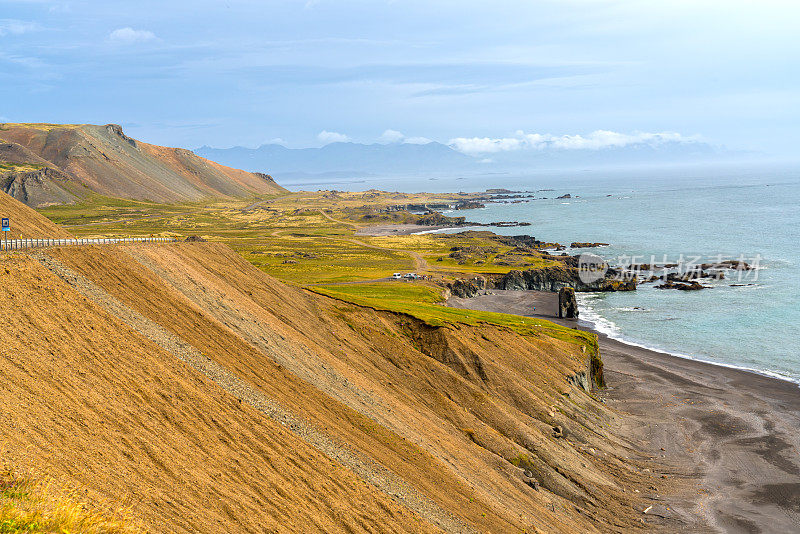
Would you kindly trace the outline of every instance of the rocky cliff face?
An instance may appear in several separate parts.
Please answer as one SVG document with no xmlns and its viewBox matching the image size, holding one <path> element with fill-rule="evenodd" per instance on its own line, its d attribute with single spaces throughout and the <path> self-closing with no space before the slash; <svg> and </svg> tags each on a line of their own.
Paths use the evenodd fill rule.
<svg viewBox="0 0 800 534">
<path fill-rule="evenodd" d="M 58 169 L 49 167 L 38 168 L 12 167 L 0 174 L 0 189 L 17 200 L 29 206 L 36 207 L 43 207 L 48 205 L 69 203 L 88 194 L 89 190 L 71 182 L 70 177 Z"/>
<path fill-rule="evenodd" d="M 457 279 L 447 286 L 451 295 L 460 298 L 471 298 L 476 296 L 481 291 L 486 289 L 486 279 L 477 277 L 472 279 Z"/>
<path fill-rule="evenodd" d="M 636 289 L 636 279 L 625 280 L 621 279 L 620 274 L 616 269 L 610 269 L 599 279 L 587 282 L 581 279 L 578 268 L 566 265 L 563 266 L 554 266 L 529 270 L 514 270 L 492 281 L 492 287 L 508 290 L 532 290 L 556 292 L 563 288 L 570 287 L 579 292 L 602 291 L 631 291 Z"/>
</svg>

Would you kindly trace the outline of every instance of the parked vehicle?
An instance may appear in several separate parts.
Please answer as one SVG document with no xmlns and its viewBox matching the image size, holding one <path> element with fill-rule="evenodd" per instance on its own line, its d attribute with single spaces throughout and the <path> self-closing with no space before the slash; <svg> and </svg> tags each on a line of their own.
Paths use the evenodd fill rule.
<svg viewBox="0 0 800 534">
<path fill-rule="evenodd" d="M 400 273 L 393 273 L 392 278 L 395 279 L 400 279 L 402 278 L 402 274 Z"/>
<path fill-rule="evenodd" d="M 418 277 L 420 276 L 415 273 L 405 273 L 407 274 L 403 275 L 403 278 L 408 279 L 415 279 L 420 278 Z"/>
</svg>

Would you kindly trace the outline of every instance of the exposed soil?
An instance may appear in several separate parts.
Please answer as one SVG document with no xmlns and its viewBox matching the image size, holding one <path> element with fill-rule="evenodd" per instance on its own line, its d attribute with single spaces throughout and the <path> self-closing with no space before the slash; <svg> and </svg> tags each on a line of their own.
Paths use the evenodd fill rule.
<svg viewBox="0 0 800 534">
<path fill-rule="evenodd" d="M 30 161 L 43 162 L 58 175 L 42 174 L 37 180 L 25 182 L 27 193 L 16 197 L 33 206 L 42 206 L 78 199 L 90 192 L 116 197 L 165 203 L 199 200 L 212 197 L 242 198 L 257 194 L 272 194 L 284 192 L 269 176 L 226 167 L 200 157 L 188 150 L 151 145 L 128 138 L 119 126 L 6 124 L 0 134 L 0 139 L 10 146 L 22 146 L 8 155 L 18 159 L 25 154 Z M 0 161 L 3 153 L 0 149 Z"/>
<path fill-rule="evenodd" d="M 543 336 L 525 337 L 496 326 L 431 327 L 405 316 L 361 308 L 290 287 L 269 278 L 222 244 L 183 243 L 171 245 L 50 248 L 42 264 L 22 254 L 2 261 L 9 267 L 0 309 L 18 329 L 4 331 L 0 404 L 6 457 L 20 467 L 32 466 L 84 484 L 100 497 L 128 504 L 159 532 L 374 531 L 474 530 L 489 532 L 631 532 L 647 527 L 642 520 L 668 524 L 671 520 L 641 513 L 673 484 L 661 478 L 660 463 L 649 460 L 608 428 L 618 428 L 620 416 L 587 395 L 575 378 L 588 369 L 584 348 Z"/>
<path fill-rule="evenodd" d="M 107 499 L 131 508 L 155 532 L 378 531 L 388 532 L 435 531 L 431 526 L 304 442 L 248 404 L 243 403 L 78 292 L 32 258 L 20 254 L 2 257 L 0 312 L 7 324 L 0 333 L 0 439 L 3 462 L 24 470 L 35 470 L 87 489 L 89 499 Z"/>
<path fill-rule="evenodd" d="M 800 531 L 800 432 L 800 388 L 793 384 L 752 373 L 685 359 L 625 344 L 600 334 L 599 339 L 608 389 L 602 394 L 608 405 L 630 415 L 617 420 L 617 431 L 633 437 L 640 448 L 652 457 L 672 466 L 673 476 L 686 481 L 685 492 L 656 504 L 650 512 L 672 517 L 686 525 L 681 530 L 726 532 L 783 533 Z M 556 321 L 557 294 L 520 291 L 490 291 L 473 299 L 449 299 L 450 306 L 549 318 Z M 578 322 L 563 320 L 562 324 L 586 327 Z"/>
<path fill-rule="evenodd" d="M 34 210 L 21 202 L 4 193 L 0 192 L 0 216 L 10 218 L 11 229 L 7 234 L 8 239 L 27 238 L 73 238 L 71 234 Z M 7 237 L 0 233 L 0 239 Z"/>
</svg>

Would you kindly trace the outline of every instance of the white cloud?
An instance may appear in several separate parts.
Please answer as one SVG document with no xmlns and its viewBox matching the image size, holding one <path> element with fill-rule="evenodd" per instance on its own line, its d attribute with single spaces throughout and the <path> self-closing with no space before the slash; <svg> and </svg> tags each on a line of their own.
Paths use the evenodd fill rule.
<svg viewBox="0 0 800 534">
<path fill-rule="evenodd" d="M 319 133 L 317 137 L 320 142 L 327 144 L 338 142 L 346 142 L 350 141 L 350 137 L 345 134 L 324 130 Z"/>
<path fill-rule="evenodd" d="M 379 142 L 391 143 L 395 143 L 403 141 L 405 139 L 405 135 L 401 132 L 387 128 L 379 138 Z"/>
<path fill-rule="evenodd" d="M 408 137 L 403 140 L 403 144 L 416 144 L 420 145 L 427 144 L 433 142 L 432 140 L 421 136 L 415 137 Z"/>
<path fill-rule="evenodd" d="M 455 149 L 468 154 L 491 153 L 501 152 L 520 149 L 522 145 L 521 140 L 516 138 L 466 138 L 462 137 L 449 140 L 448 144 Z"/>
<path fill-rule="evenodd" d="M 146 30 L 136 30 L 130 27 L 126 27 L 117 29 L 111 32 L 108 37 L 109 41 L 122 44 L 132 44 L 142 42 L 152 41 L 157 38 L 153 32 Z"/>
<path fill-rule="evenodd" d="M 283 139 L 279 137 L 275 137 L 266 141 L 266 144 L 274 144 L 279 145 L 286 146 L 286 141 Z"/>
<path fill-rule="evenodd" d="M 38 26 L 34 23 L 11 19 L 0 19 L 0 36 L 11 35 L 18 35 L 35 30 Z"/>
<path fill-rule="evenodd" d="M 386 129 L 379 139 L 379 142 L 388 143 L 418 144 L 420 145 L 430 143 L 433 141 L 425 137 L 418 136 L 412 137 L 407 137 L 401 132 L 394 130 Z"/>
<path fill-rule="evenodd" d="M 520 130 L 516 132 L 514 137 L 500 138 L 477 137 L 469 138 L 463 137 L 451 139 L 448 144 L 455 149 L 466 154 L 486 154 L 526 149 L 533 150 L 541 150 L 550 148 L 567 150 L 582 149 L 596 150 L 612 147 L 620 147 L 638 144 L 646 144 L 653 145 L 669 142 L 691 142 L 699 140 L 696 136 L 686 136 L 673 132 L 648 133 L 644 132 L 639 132 L 632 134 L 626 134 L 605 130 L 598 130 L 585 135 L 567 135 L 557 136 L 549 134 L 526 133 Z"/>
</svg>

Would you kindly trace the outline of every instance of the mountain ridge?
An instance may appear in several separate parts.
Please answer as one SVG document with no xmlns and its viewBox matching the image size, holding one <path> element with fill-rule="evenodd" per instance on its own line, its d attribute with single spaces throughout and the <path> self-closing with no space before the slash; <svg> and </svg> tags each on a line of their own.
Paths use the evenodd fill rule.
<svg viewBox="0 0 800 534">
<path fill-rule="evenodd" d="M 652 163 L 671 163 L 693 161 L 707 161 L 744 155 L 700 141 L 637 142 L 621 146 L 608 146 L 594 149 L 546 147 L 470 153 L 460 151 L 452 146 L 434 141 L 426 144 L 401 143 L 373 143 L 337 142 L 314 148 L 289 148 L 283 145 L 270 143 L 254 148 L 238 146 L 227 148 L 215 148 L 205 145 L 195 149 L 196 154 L 230 165 L 254 171 L 268 169 L 274 174 L 306 173 L 311 174 L 344 172 L 370 174 L 387 174 L 425 172 L 504 171 L 522 171 L 540 168 L 566 168 L 589 165 L 601 166 Z"/>
<path fill-rule="evenodd" d="M 0 188 L 25 204 L 35 207 L 75 202 L 94 193 L 118 198 L 169 203 L 201 200 L 205 198 L 241 198 L 262 194 L 274 194 L 286 192 L 269 175 L 232 168 L 201 157 L 186 149 L 159 146 L 136 140 L 126 135 L 118 124 L 103 125 L 14 124 L 6 123 L 0 126 Z"/>
<path fill-rule="evenodd" d="M 335 142 L 316 148 L 303 148 L 295 149 L 276 144 L 264 144 L 255 149 L 240 147 L 221 149 L 204 146 L 196 149 L 196 153 L 202 156 L 219 160 L 227 164 L 254 170 L 269 168 L 271 172 L 324 172 L 337 171 L 382 172 L 390 171 L 401 172 L 459 170 L 472 168 L 476 162 L 473 158 L 454 150 L 449 146 L 436 142 L 422 144 L 402 143 L 382 144 L 378 143 L 368 144 L 348 142 Z"/>
</svg>

